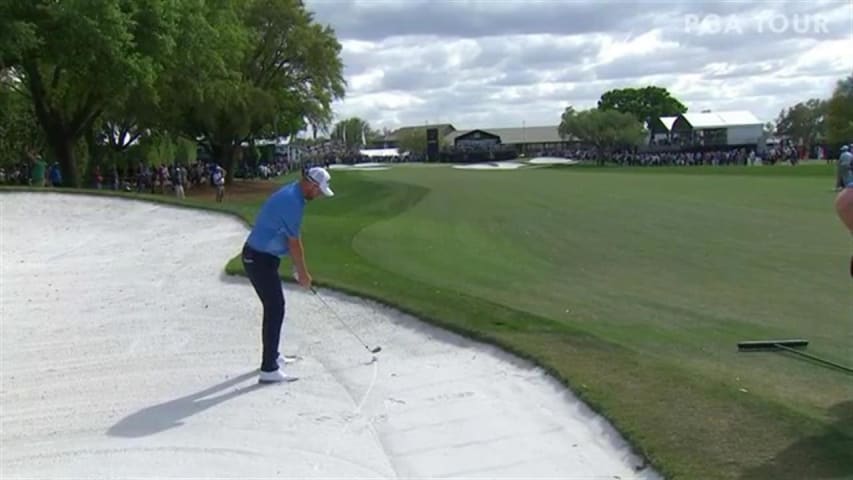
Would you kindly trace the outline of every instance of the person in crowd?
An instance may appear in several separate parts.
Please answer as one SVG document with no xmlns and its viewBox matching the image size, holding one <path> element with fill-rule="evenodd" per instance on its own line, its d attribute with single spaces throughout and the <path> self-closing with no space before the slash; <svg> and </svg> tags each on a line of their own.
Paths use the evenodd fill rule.
<svg viewBox="0 0 853 480">
<path fill-rule="evenodd" d="M 841 148 L 841 154 L 840 154 L 836 169 L 836 178 L 835 185 L 836 191 L 840 191 L 845 188 L 845 179 L 853 165 L 853 152 L 850 151 L 850 145 L 843 145 Z"/>
</svg>

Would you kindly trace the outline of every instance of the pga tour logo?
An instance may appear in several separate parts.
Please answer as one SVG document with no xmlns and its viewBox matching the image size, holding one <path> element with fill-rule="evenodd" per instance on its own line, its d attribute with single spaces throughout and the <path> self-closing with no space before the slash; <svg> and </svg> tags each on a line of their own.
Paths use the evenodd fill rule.
<svg viewBox="0 0 853 480">
<path fill-rule="evenodd" d="M 704 15 L 688 14 L 684 16 L 684 27 L 686 33 L 701 35 L 758 33 L 766 33 L 781 34 L 786 33 L 809 34 L 829 34 L 828 20 L 825 16 L 813 14 L 793 14 L 787 15 L 779 13 L 775 13 L 751 18 L 746 18 L 742 16 L 730 15 L 724 16 L 713 14 Z"/>
</svg>

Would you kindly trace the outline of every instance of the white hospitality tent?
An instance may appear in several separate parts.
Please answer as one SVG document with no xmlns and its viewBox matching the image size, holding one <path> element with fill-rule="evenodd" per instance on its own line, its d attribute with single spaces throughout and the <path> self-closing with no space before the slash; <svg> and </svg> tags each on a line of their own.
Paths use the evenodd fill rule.
<svg viewBox="0 0 853 480">
<path fill-rule="evenodd" d="M 763 133 L 763 122 L 749 111 L 741 110 L 739 111 L 729 111 L 694 113 L 687 113 L 679 115 L 674 121 L 671 129 L 673 133 L 678 133 L 681 138 L 690 138 L 693 143 L 700 143 L 706 145 L 757 145 L 761 140 Z"/>
</svg>

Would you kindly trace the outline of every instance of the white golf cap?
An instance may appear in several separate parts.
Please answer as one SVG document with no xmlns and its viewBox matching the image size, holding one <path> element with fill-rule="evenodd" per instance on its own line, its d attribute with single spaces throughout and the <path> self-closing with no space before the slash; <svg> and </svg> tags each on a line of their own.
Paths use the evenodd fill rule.
<svg viewBox="0 0 853 480">
<path fill-rule="evenodd" d="M 331 177 L 327 170 L 321 167 L 313 167 L 308 170 L 307 177 L 313 182 L 317 184 L 324 195 L 330 197 L 334 195 L 334 193 L 329 186 L 329 184 Z"/>
</svg>

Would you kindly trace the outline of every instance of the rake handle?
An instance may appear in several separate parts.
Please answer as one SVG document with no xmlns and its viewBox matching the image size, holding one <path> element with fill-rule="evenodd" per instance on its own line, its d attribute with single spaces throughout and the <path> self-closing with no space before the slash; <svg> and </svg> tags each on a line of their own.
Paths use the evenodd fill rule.
<svg viewBox="0 0 853 480">
<path fill-rule="evenodd" d="M 842 365 L 807 353 L 779 344 L 773 345 L 778 348 L 810 359 L 833 367 L 840 369 L 849 373 L 853 373 L 853 368 Z"/>
</svg>

